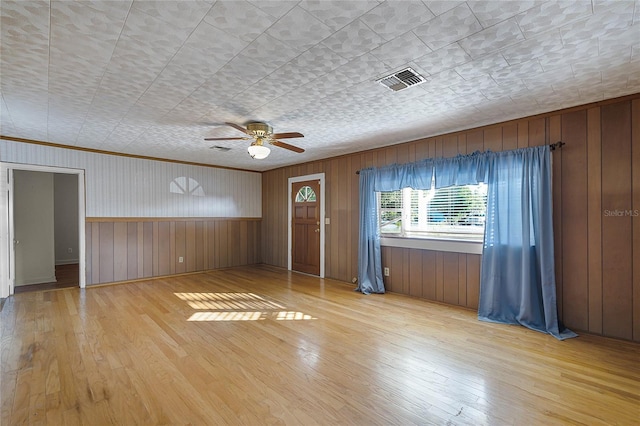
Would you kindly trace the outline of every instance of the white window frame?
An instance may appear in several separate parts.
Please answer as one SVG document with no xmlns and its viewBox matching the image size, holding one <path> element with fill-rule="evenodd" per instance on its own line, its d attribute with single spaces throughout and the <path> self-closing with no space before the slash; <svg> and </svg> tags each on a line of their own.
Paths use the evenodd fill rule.
<svg viewBox="0 0 640 426">
<path fill-rule="evenodd" d="M 381 233 L 381 245 L 391 247 L 422 249 L 451 252 L 475 254 L 481 254 L 483 246 L 483 239 L 465 237 L 465 233 L 459 236 L 447 235 L 440 235 L 423 231 L 415 231 L 407 230 L 404 225 L 398 234 L 390 233 Z M 402 193 L 403 201 L 402 215 L 401 218 L 403 224 L 409 223 L 411 219 L 410 203 L 411 197 L 411 188 L 405 188 Z M 380 214 L 380 193 L 377 193 L 377 207 Z"/>
</svg>

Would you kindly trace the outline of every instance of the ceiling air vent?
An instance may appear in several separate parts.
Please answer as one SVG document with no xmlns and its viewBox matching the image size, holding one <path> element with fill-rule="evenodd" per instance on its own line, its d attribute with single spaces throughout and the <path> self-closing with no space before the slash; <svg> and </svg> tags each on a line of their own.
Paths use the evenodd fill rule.
<svg viewBox="0 0 640 426">
<path fill-rule="evenodd" d="M 407 68 L 403 70 L 388 76 L 386 76 L 376 81 L 394 91 L 399 91 L 418 84 L 425 82 L 425 80 L 421 75 L 417 74 L 412 68 Z"/>
</svg>

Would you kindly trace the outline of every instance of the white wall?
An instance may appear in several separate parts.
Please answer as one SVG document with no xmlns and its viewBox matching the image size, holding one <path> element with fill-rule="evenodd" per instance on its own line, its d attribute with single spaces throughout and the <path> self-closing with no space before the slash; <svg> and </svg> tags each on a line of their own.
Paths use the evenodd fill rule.
<svg viewBox="0 0 640 426">
<path fill-rule="evenodd" d="M 79 244 L 78 225 L 78 179 L 77 175 L 57 173 L 53 175 L 54 183 L 54 220 L 55 242 L 55 264 L 58 265 L 78 263 Z"/>
<path fill-rule="evenodd" d="M 0 140 L 0 160 L 6 162 L 84 169 L 86 184 L 86 217 L 262 217 L 261 174 L 257 173 L 139 159 L 113 155 L 109 155 L 10 141 Z"/>
<path fill-rule="evenodd" d="M 15 246 L 16 257 L 15 268 L 15 286 L 51 282 L 55 282 L 54 220 L 54 195 L 53 174 L 49 173 L 15 170 L 14 175 L 14 219 L 15 239 L 20 242 Z"/>
</svg>

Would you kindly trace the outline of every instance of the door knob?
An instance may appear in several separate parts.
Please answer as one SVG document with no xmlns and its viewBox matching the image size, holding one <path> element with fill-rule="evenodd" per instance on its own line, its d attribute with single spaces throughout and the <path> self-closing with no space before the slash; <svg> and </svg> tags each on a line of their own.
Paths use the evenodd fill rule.
<svg viewBox="0 0 640 426">
<path fill-rule="evenodd" d="M 317 229 L 313 232 L 317 232 L 316 233 L 320 231 L 320 229 Z"/>
</svg>

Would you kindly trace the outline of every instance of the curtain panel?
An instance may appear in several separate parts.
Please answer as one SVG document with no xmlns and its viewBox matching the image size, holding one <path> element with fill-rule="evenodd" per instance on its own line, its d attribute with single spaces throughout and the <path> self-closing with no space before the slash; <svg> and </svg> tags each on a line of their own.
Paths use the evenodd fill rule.
<svg viewBox="0 0 640 426">
<path fill-rule="evenodd" d="M 441 159 L 429 159 L 407 164 L 365 169 L 360 172 L 360 211 L 358 285 L 356 290 L 366 294 L 384 292 L 380 251 L 380 236 L 376 192 L 397 190 L 407 187 L 415 189 L 430 189 L 433 179 L 437 189 L 455 185 L 487 183 L 488 192 L 484 242 L 481 267 L 480 295 L 478 315 L 480 320 L 522 325 L 535 330 L 548 333 L 559 339 L 574 337 L 575 333 L 562 328 L 557 317 L 553 238 L 550 146 L 541 146 L 494 153 L 489 151 Z"/>
</svg>

